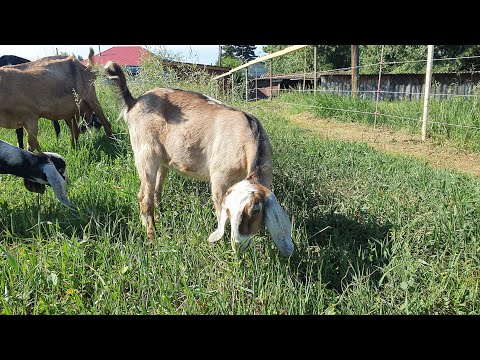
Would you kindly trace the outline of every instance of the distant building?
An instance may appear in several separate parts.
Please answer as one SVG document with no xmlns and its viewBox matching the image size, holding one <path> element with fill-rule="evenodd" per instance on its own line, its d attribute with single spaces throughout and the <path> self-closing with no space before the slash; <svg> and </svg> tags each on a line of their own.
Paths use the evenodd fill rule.
<svg viewBox="0 0 480 360">
<path fill-rule="evenodd" d="M 151 52 L 140 46 L 115 46 L 107 50 L 102 51 L 98 54 L 94 55 L 93 59 L 96 65 L 97 64 L 105 65 L 108 61 L 113 61 L 122 66 L 132 75 L 138 74 L 141 70 L 141 60 L 149 56 L 154 56 Z M 179 69 L 185 66 L 190 66 L 196 69 L 203 69 L 213 76 L 219 75 L 229 71 L 231 68 L 227 67 L 208 65 L 188 63 L 173 61 L 166 61 L 168 60 L 162 62 L 163 66 L 175 69 Z M 87 64 L 88 60 L 83 60 L 83 64 Z"/>
</svg>

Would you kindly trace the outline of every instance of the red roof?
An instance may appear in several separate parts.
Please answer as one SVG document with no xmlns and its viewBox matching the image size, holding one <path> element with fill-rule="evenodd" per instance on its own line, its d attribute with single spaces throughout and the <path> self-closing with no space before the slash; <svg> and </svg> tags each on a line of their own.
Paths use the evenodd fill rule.
<svg viewBox="0 0 480 360">
<path fill-rule="evenodd" d="M 95 64 L 106 64 L 109 60 L 113 61 L 122 66 L 139 66 L 141 57 L 142 58 L 145 56 L 149 56 L 150 54 L 146 49 L 140 46 L 115 46 L 107 50 L 103 51 L 99 54 L 94 55 L 93 59 Z M 84 60 L 83 62 L 87 62 L 89 60 Z"/>
</svg>

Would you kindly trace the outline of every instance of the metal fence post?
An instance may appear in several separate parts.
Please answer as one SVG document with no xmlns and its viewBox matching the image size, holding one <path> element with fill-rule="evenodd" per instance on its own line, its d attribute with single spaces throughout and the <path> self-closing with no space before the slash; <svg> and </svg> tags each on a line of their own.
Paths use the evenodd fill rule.
<svg viewBox="0 0 480 360">
<path fill-rule="evenodd" d="M 422 142 L 426 141 L 427 133 L 428 107 L 432 75 L 433 56 L 434 46 L 432 45 L 428 45 L 427 61 L 426 76 L 425 84 L 424 103 L 423 111 L 422 128 Z"/>
</svg>

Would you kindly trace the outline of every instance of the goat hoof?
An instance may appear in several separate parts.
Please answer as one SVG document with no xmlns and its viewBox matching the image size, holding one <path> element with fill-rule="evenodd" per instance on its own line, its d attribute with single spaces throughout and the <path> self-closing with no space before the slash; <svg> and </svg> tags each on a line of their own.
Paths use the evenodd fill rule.
<svg viewBox="0 0 480 360">
<path fill-rule="evenodd" d="M 214 243 L 219 241 L 223 236 L 224 232 L 218 229 L 217 230 L 210 234 L 210 236 L 208 238 L 208 242 L 210 243 Z"/>
</svg>

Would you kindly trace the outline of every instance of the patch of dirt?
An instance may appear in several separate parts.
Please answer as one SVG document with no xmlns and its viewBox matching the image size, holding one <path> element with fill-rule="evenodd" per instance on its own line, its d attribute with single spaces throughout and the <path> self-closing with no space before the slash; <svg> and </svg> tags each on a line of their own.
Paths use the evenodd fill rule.
<svg viewBox="0 0 480 360">
<path fill-rule="evenodd" d="M 480 177 L 480 154 L 476 153 L 471 153 L 443 145 L 439 145 L 427 140 L 424 144 L 420 135 L 413 135 L 401 130 L 393 130 L 378 128 L 374 129 L 373 127 L 357 123 L 346 123 L 338 121 L 319 118 L 307 112 L 298 114 L 290 115 L 290 120 L 297 125 L 303 128 L 308 129 L 327 139 L 352 141 L 359 142 L 364 142 L 378 150 L 396 154 L 409 155 L 425 161 L 431 165 L 437 167 L 453 169 Z"/>
</svg>

